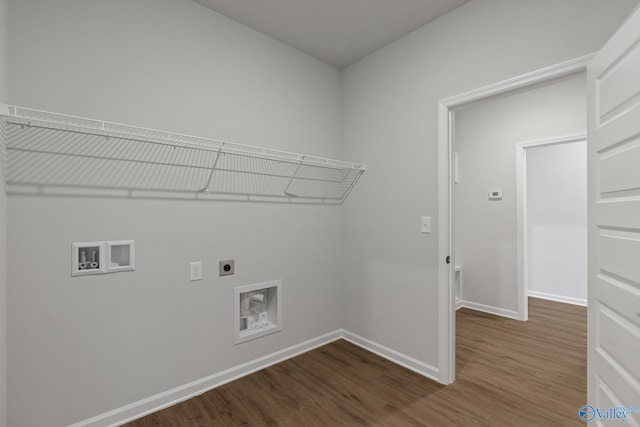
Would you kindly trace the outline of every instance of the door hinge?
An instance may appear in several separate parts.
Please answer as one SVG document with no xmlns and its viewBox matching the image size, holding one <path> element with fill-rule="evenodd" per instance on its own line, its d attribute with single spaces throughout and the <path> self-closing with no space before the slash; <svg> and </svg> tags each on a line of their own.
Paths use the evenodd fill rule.
<svg viewBox="0 0 640 427">
<path fill-rule="evenodd" d="M 449 264 L 450 264 L 450 256 L 447 256 L 446 259 L 446 263 Z"/>
</svg>

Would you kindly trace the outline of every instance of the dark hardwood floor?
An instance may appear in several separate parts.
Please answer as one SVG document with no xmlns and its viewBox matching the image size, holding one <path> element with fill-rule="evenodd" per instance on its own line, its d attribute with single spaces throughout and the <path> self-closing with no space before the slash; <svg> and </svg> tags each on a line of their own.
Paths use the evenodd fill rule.
<svg viewBox="0 0 640 427">
<path fill-rule="evenodd" d="M 578 410 L 586 401 L 586 308 L 531 298 L 529 304 L 530 321 L 521 322 L 465 309 L 457 312 L 457 381 L 445 387 L 341 340 L 263 370 L 126 425 L 130 427 L 170 426 L 404 426 L 560 426 L 585 425 L 578 419 Z"/>
</svg>

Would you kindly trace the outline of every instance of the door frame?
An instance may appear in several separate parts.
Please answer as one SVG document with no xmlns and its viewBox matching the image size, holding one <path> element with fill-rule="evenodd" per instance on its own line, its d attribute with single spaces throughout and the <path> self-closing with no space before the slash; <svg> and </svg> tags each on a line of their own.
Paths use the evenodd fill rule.
<svg viewBox="0 0 640 427">
<path fill-rule="evenodd" d="M 527 200 L 526 177 L 526 155 L 527 149 L 537 147 L 583 142 L 587 142 L 587 133 L 582 133 L 558 137 L 522 142 L 516 144 L 516 193 L 517 215 L 517 269 L 518 273 L 517 278 L 517 302 L 518 320 L 524 321 L 528 320 L 528 291 L 527 258 L 527 215 L 526 204 Z"/>
<path fill-rule="evenodd" d="M 544 68 L 441 100 L 438 104 L 438 225 L 438 255 L 439 259 L 438 278 L 438 359 L 439 383 L 449 384 L 455 381 L 455 302 L 454 275 L 455 258 L 453 214 L 454 210 L 452 194 L 453 190 L 454 168 L 453 164 L 454 156 L 452 149 L 454 127 L 453 118 L 454 112 L 466 105 L 519 89 L 525 88 L 586 71 L 587 65 L 596 54 L 589 54 L 584 56 Z M 450 256 L 450 263 L 445 262 Z"/>
</svg>

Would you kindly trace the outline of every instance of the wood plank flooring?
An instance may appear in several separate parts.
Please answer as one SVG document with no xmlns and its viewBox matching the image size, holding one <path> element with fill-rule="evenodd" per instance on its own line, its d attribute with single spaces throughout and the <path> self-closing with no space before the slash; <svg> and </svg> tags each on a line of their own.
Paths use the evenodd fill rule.
<svg viewBox="0 0 640 427">
<path fill-rule="evenodd" d="M 585 426 L 578 418 L 578 410 L 586 401 L 586 308 L 530 298 L 529 322 L 521 322 L 465 309 L 457 312 L 457 381 L 445 387 L 383 359 L 343 340 L 338 341 L 253 374 L 166 409 L 129 423 L 128 427 L 173 426 L 414 426 Z"/>
</svg>

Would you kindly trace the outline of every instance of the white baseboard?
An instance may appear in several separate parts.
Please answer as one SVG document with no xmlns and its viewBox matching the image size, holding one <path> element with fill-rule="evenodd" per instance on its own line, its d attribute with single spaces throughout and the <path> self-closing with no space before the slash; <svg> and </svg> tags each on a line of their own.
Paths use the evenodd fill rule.
<svg viewBox="0 0 640 427">
<path fill-rule="evenodd" d="M 579 298 L 569 297 L 558 295 L 541 292 L 528 290 L 528 296 L 532 297 L 549 300 L 570 304 L 583 306 L 587 307 L 587 300 Z"/>
<path fill-rule="evenodd" d="M 464 307 L 463 300 L 459 299 L 461 298 L 456 298 L 455 303 L 455 309 L 456 311 L 461 308 Z"/>
<path fill-rule="evenodd" d="M 340 339 L 344 339 L 364 349 L 435 381 L 439 381 L 437 368 L 377 343 L 345 330 L 337 330 L 282 350 L 172 389 L 73 424 L 68 427 L 109 427 L 118 426 L 189 399 L 225 384 L 296 356 Z"/>
<path fill-rule="evenodd" d="M 118 426 L 189 399 L 215 388 L 265 368 L 327 344 L 342 338 L 344 333 L 341 329 L 251 361 L 155 395 L 76 423 L 68 427 L 104 427 Z"/>
<path fill-rule="evenodd" d="M 419 374 L 435 381 L 439 381 L 439 372 L 438 368 L 423 362 L 399 352 L 345 330 L 344 329 L 342 338 L 368 351 L 378 355 L 396 364 L 404 367 Z"/>
<path fill-rule="evenodd" d="M 461 307 L 463 307 L 495 315 L 513 319 L 518 320 L 518 315 L 517 311 L 510 310 L 487 305 L 478 303 L 470 302 L 462 299 L 461 303 Z"/>
</svg>

